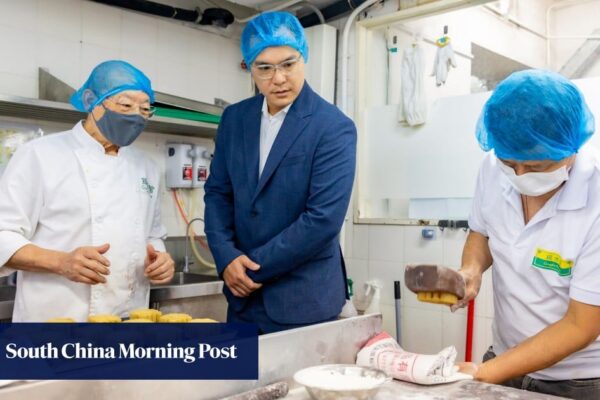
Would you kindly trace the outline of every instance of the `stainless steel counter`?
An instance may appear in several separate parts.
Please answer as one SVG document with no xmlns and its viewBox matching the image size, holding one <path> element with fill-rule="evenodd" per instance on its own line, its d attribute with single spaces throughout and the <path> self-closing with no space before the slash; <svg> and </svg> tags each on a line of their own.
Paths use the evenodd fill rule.
<svg viewBox="0 0 600 400">
<path fill-rule="evenodd" d="M 395 380 L 384 385 L 372 400 L 488 400 L 552 400 L 563 399 L 560 397 L 547 395 L 473 381 L 461 381 L 447 384 L 431 386 L 423 386 Z M 309 394 L 302 386 L 291 390 L 284 400 L 312 400 Z"/>
</svg>

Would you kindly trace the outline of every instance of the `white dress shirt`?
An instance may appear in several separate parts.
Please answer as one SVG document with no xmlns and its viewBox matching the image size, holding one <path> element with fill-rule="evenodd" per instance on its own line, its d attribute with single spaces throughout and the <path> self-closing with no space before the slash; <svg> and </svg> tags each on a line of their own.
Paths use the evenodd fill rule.
<svg viewBox="0 0 600 400">
<path fill-rule="evenodd" d="M 260 144 L 259 179 L 261 175 L 272 147 L 288 112 L 293 103 L 292 103 L 272 116 L 269 112 L 266 97 L 263 102 L 260 132 Z"/>
</svg>

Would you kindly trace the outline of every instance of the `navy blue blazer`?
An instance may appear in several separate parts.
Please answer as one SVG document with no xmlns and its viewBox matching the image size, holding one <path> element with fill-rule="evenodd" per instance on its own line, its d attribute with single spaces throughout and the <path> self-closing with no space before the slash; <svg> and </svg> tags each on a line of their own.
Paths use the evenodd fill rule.
<svg viewBox="0 0 600 400">
<path fill-rule="evenodd" d="M 339 245 L 339 233 L 349 204 L 355 171 L 356 149 L 356 129 L 354 123 L 337 108 L 320 97 L 305 82 L 299 95 L 288 112 L 267 159 L 262 175 L 258 178 L 261 113 L 264 97 L 259 95 L 230 106 L 224 111 L 218 131 L 215 151 L 205 189 L 205 232 L 220 275 L 232 260 L 243 254 L 261 266 L 260 271 L 246 271 L 251 279 L 264 285 L 261 290 L 267 315 L 277 323 L 300 324 L 316 322 L 337 316 L 345 301 L 345 273 Z M 244 309 L 247 299 L 233 296 L 225 284 L 224 293 L 231 307 L 238 312 Z"/>
</svg>

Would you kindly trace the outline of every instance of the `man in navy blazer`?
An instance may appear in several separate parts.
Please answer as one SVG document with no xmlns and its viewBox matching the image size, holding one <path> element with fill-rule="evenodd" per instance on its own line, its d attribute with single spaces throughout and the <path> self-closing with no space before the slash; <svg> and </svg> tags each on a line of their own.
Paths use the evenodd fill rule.
<svg viewBox="0 0 600 400">
<path fill-rule="evenodd" d="M 228 107 L 223 114 L 218 132 L 215 152 L 205 190 L 205 232 L 220 275 L 225 282 L 224 293 L 228 301 L 228 322 L 255 322 L 263 334 L 336 319 L 345 303 L 346 283 L 344 266 L 339 244 L 339 233 L 348 207 L 355 173 L 356 131 L 354 123 L 335 107 L 316 94 L 304 80 L 304 63 L 309 55 L 303 29 L 296 17 L 286 12 L 267 12 L 249 22 L 242 35 L 242 51 L 246 63 L 261 94 Z"/>
</svg>

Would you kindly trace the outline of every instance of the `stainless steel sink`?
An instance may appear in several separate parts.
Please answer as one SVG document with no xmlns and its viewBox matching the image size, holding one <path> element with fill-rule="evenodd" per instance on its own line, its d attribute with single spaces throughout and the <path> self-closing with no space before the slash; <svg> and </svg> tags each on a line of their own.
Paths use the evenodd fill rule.
<svg viewBox="0 0 600 400">
<path fill-rule="evenodd" d="M 4 285 L 0 285 L 0 320 L 7 320 L 11 318 L 16 290 L 15 286 Z"/>
<path fill-rule="evenodd" d="M 182 285 L 198 283 L 219 281 L 219 278 L 215 276 L 203 275 L 191 273 L 176 272 L 171 282 L 165 284 L 159 285 L 153 285 L 156 287 L 175 285 Z"/>
<path fill-rule="evenodd" d="M 1 287 L 0 285 L 0 302 L 3 301 L 13 301 L 15 297 L 16 290 L 15 286 L 2 285 Z"/>
<path fill-rule="evenodd" d="M 151 304 L 165 300 L 169 300 L 202 296 L 207 296 L 221 294 L 223 286 L 223 282 L 215 275 L 207 275 L 191 273 L 176 272 L 172 281 L 166 284 L 158 285 L 152 285 L 150 293 L 150 298 Z"/>
</svg>

